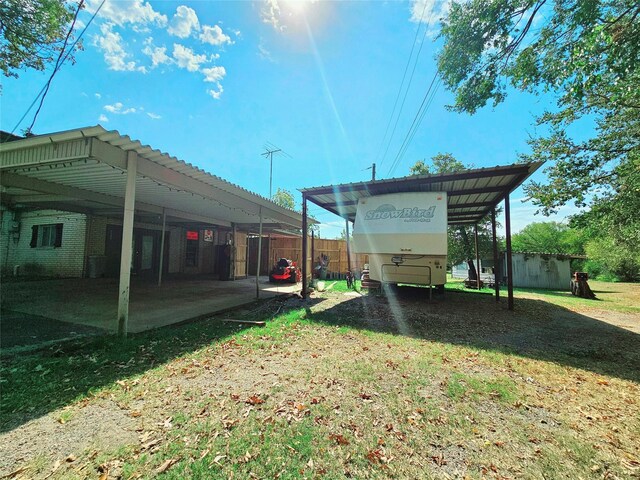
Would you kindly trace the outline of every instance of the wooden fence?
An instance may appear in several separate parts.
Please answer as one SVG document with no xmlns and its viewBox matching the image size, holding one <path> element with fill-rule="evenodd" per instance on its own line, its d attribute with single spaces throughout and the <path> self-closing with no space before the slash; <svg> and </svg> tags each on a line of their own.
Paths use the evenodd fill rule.
<svg viewBox="0 0 640 480">
<path fill-rule="evenodd" d="M 319 262 L 320 255 L 325 255 L 329 257 L 328 272 L 334 275 L 340 276 L 345 274 L 348 268 L 347 247 L 345 240 L 314 239 L 314 242 L 309 236 L 308 243 L 308 267 L 310 272 Z M 280 258 L 287 258 L 301 264 L 302 248 L 302 238 L 271 238 L 269 252 L 269 256 L 272 264 Z M 352 271 L 357 272 L 361 271 L 365 263 L 368 263 L 368 256 L 363 254 L 356 254 L 351 251 L 350 258 Z"/>
</svg>

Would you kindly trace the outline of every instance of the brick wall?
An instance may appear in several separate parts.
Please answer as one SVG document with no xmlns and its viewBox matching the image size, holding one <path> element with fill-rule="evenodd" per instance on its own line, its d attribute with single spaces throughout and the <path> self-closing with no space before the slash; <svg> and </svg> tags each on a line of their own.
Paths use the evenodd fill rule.
<svg viewBox="0 0 640 480">
<path fill-rule="evenodd" d="M 52 210 L 43 210 L 32 212 L 24 212 L 19 215 L 19 235 L 8 235 L 5 229 L 2 233 L 3 241 L 7 242 L 5 254 L 7 270 L 13 270 L 15 265 L 20 265 L 20 271 L 24 274 L 36 274 L 49 276 L 70 277 L 82 277 L 84 268 L 86 223 L 86 215 Z M 47 225 L 63 223 L 61 247 L 31 247 L 32 227 L 36 225 Z"/>
</svg>

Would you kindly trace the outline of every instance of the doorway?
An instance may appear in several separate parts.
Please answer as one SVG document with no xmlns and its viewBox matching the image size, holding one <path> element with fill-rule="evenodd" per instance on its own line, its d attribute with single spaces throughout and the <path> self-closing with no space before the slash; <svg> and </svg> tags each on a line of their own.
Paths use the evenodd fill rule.
<svg viewBox="0 0 640 480">
<path fill-rule="evenodd" d="M 133 251 L 131 269 L 131 274 L 146 278 L 151 278 L 157 276 L 159 270 L 160 258 L 161 231 L 145 229 L 134 228 L 132 243 Z M 120 225 L 107 225 L 105 249 L 105 254 L 107 258 L 107 262 L 105 272 L 106 276 L 116 277 L 119 276 L 123 227 Z M 169 261 L 169 244 L 170 236 L 168 230 L 165 234 L 165 238 L 163 266 L 163 274 L 168 273 Z"/>
</svg>

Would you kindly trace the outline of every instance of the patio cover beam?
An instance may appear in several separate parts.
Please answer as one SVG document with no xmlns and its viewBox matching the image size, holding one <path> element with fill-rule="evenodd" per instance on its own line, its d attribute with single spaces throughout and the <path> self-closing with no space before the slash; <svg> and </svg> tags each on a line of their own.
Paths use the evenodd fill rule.
<svg viewBox="0 0 640 480">
<path fill-rule="evenodd" d="M 126 201 L 122 198 L 42 180 L 7 172 L 3 172 L 1 176 L 1 185 L 40 192 L 61 198 L 62 200 L 70 198 L 123 208 Z M 167 208 L 165 212 L 167 216 L 180 218 L 191 221 L 206 223 L 227 227 L 231 227 L 231 222 L 223 220 Z M 135 202 L 135 210 L 162 215 L 164 207 L 141 202 Z M 23 196 L 13 196 L 12 199 L 17 203 L 38 203 L 37 195 Z M 73 209 L 73 204 L 68 206 Z"/>
</svg>

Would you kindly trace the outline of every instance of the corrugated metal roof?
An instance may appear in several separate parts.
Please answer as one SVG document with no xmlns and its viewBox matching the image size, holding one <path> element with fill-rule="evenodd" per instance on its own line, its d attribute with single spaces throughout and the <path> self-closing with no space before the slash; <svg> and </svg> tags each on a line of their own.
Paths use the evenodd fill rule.
<svg viewBox="0 0 640 480">
<path fill-rule="evenodd" d="M 475 224 L 486 215 L 512 191 L 541 166 L 542 162 L 536 163 L 524 163 L 486 168 L 470 169 L 459 172 L 434 175 L 418 175 L 373 181 L 315 187 L 300 189 L 304 196 L 315 204 L 349 220 L 354 221 L 359 198 L 393 193 L 414 192 L 447 192 L 449 224 Z"/>
<path fill-rule="evenodd" d="M 114 130 L 108 131 L 99 125 L 32 137 L 0 144 L 0 167 L 2 171 L 33 179 L 32 184 L 40 181 L 118 198 L 124 198 L 126 180 L 123 169 L 118 169 L 114 158 L 106 159 L 109 153 L 93 143 L 92 138 L 116 148 L 123 152 L 135 151 L 138 156 L 166 169 L 162 177 L 179 179 L 173 174 L 167 175 L 168 171 L 180 174 L 198 182 L 196 191 L 176 187 L 170 180 L 161 181 L 139 174 L 136 183 L 136 201 L 143 203 L 237 223 L 254 223 L 261 207 L 266 221 L 300 227 L 302 222 L 300 213 L 278 205 L 268 199 L 210 173 L 200 168 L 133 139 Z M 85 203 L 91 203 L 91 199 L 83 199 Z"/>
</svg>

